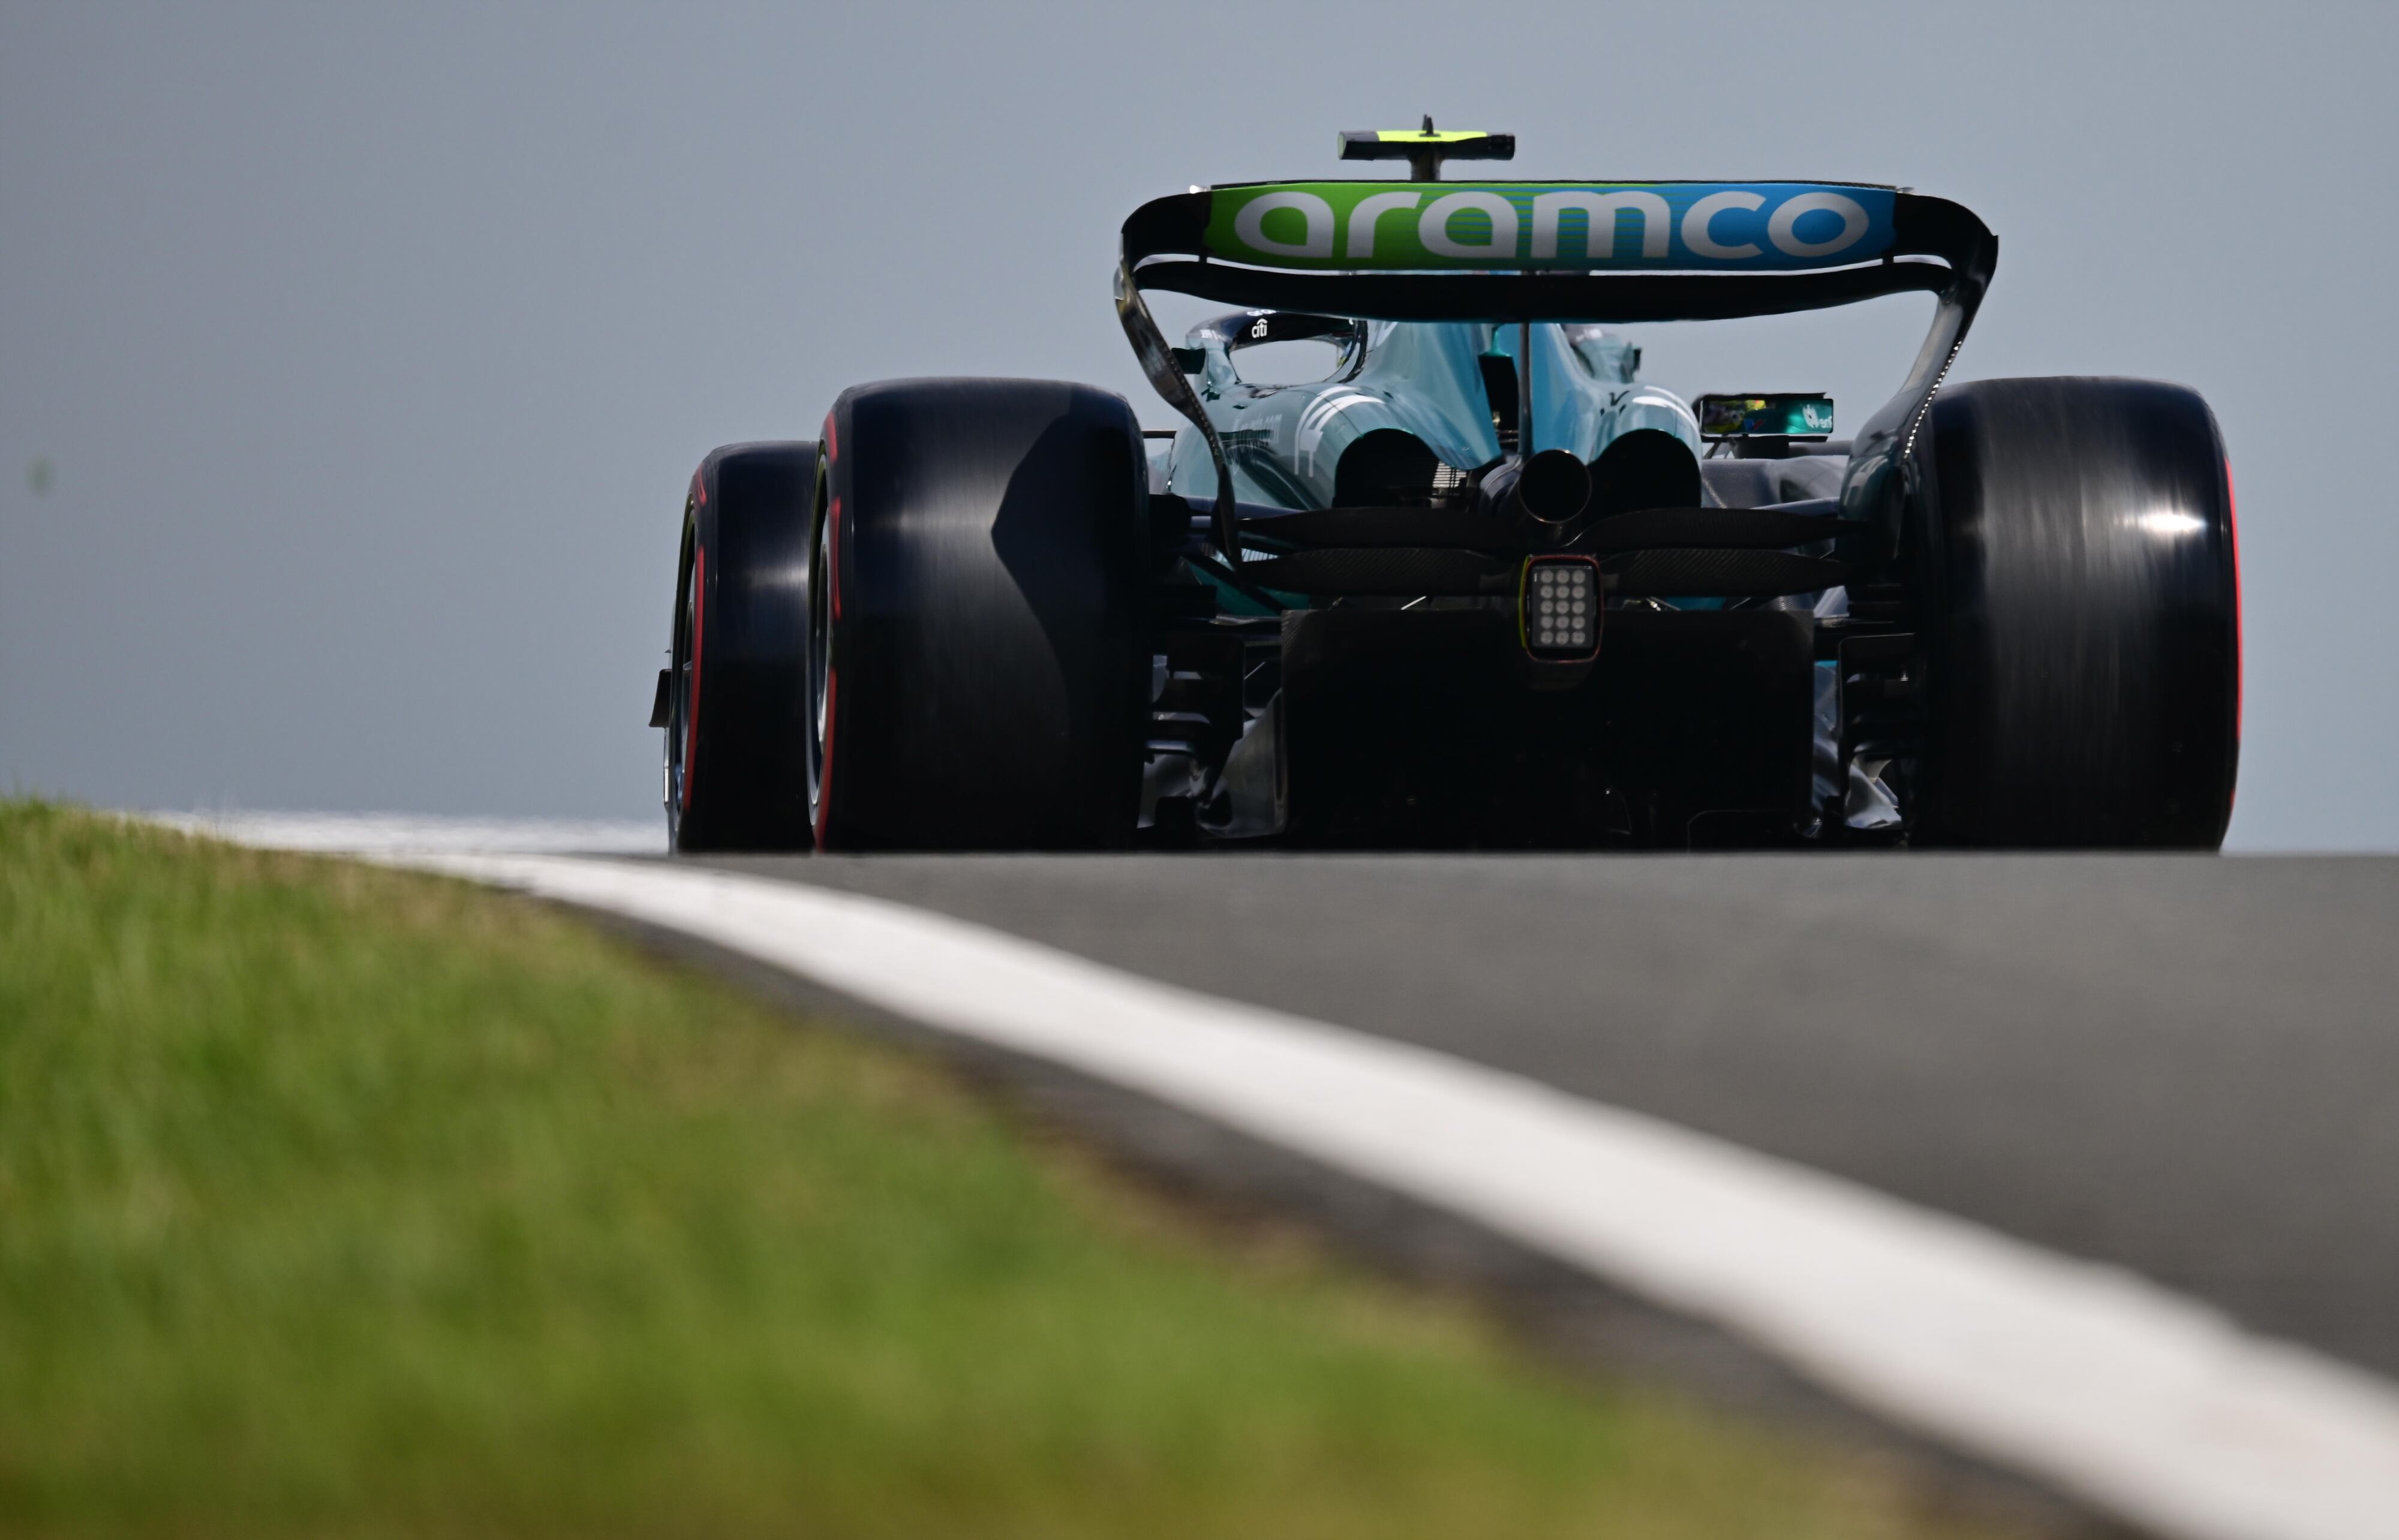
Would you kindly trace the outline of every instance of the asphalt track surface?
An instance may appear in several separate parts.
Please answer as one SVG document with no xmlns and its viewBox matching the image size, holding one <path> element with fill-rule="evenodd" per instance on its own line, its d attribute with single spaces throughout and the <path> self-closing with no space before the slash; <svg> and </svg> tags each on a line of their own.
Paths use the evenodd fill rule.
<svg viewBox="0 0 2399 1540">
<path fill-rule="evenodd" d="M 2399 1373 L 2399 858 L 1968 857 L 1892 854 L 1847 857 L 1034 857 L 722 859 L 726 869 L 874 895 L 990 925 L 1162 980 L 1443 1050 L 1792 1159 L 2073 1255 L 2113 1262 L 2222 1307 L 2245 1326 Z"/>
</svg>

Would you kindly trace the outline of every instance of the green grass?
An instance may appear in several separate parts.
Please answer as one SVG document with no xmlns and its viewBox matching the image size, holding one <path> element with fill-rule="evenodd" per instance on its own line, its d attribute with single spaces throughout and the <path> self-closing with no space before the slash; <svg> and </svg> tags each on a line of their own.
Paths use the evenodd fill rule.
<svg viewBox="0 0 2399 1540">
<path fill-rule="evenodd" d="M 1948 1535 L 1879 1467 L 1701 1413 L 1655 1390 L 1566 1381 L 1519 1361 L 1464 1309 L 1359 1277 L 1304 1247 L 1232 1244 L 1012 1126 L 925 1062 L 791 1019 L 525 902 L 426 877 L 240 850 L 59 808 L 0 804 L 0 1534 L 43 1535 L 1132 1536 L 1771 1536 L 1779 1540 Z"/>
</svg>

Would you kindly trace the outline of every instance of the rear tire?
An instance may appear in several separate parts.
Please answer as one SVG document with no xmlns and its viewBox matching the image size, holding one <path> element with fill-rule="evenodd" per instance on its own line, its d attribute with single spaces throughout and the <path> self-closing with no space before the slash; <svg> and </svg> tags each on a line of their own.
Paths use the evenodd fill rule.
<svg viewBox="0 0 2399 1540">
<path fill-rule="evenodd" d="M 861 386 L 843 394 L 828 422 L 814 545 L 821 582 L 812 596 L 811 796 L 818 844 L 823 849 L 1105 849 L 1129 844 L 1136 825 L 1150 665 L 1145 569 L 1146 469 L 1138 424 L 1123 399 L 1082 385 L 1005 380 L 913 380 Z"/>
<path fill-rule="evenodd" d="M 818 456 L 813 442 L 733 444 L 710 453 L 694 475 L 686 501 L 671 662 L 665 687 L 665 789 L 671 847 L 679 852 L 793 849 L 807 844 L 806 698 L 806 540 Z"/>
<path fill-rule="evenodd" d="M 1984 381 L 1949 387 L 1936 398 L 1918 453 L 1915 520 L 1924 617 L 1928 730 L 1912 842 L 1971 846 L 2215 848 L 2222 843 L 2235 784 L 2239 734 L 2240 642 L 2231 489 L 2221 436 L 2202 399 L 2182 386 L 2123 379 L 2053 378 Z"/>
</svg>

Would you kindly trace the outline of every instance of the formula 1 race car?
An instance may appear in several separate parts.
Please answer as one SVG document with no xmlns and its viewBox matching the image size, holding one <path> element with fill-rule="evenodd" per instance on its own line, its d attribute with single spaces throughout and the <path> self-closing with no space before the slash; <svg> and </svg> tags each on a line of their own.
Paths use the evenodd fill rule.
<svg viewBox="0 0 2399 1540">
<path fill-rule="evenodd" d="M 1124 399 L 1087 385 L 1003 379 L 890 380 L 845 391 L 814 441 L 731 444 L 702 460 L 685 500 L 670 666 L 656 684 L 670 828 L 676 849 L 1089 849 L 1263 842 L 1311 847 L 2217 846 L 2230 813 L 2240 733 L 2240 638 L 2230 472 L 2211 411 L 2188 388 L 2124 378 L 2026 378 L 1942 385 L 1995 270 L 1996 237 L 1960 205 L 1856 182 L 1442 182 L 1443 160 L 1510 158 L 1511 136 L 1436 131 L 1344 134 L 1344 159 L 1406 159 L 1413 180 L 1240 183 L 1152 200 L 1124 223 L 1115 303 L 1144 372 L 1186 426 L 1146 435 Z M 1785 393 L 1683 398 L 1638 380 L 1639 349 L 1610 326 L 1787 314 L 1914 290 L 1934 297 L 1932 329 L 1899 391 L 1850 438 L 1835 438 L 1830 399 Z M 1245 381 L 1246 350 L 1296 340 L 1331 353 L 1330 376 L 1304 385 Z M 1169 344 L 1144 296 L 1160 290 L 1241 307 Z"/>
</svg>

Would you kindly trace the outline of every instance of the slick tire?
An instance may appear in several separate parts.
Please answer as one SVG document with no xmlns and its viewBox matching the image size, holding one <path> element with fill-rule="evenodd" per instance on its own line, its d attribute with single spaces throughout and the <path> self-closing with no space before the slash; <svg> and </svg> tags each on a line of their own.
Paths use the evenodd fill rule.
<svg viewBox="0 0 2399 1540">
<path fill-rule="evenodd" d="M 817 844 L 825 850 L 1109 848 L 1130 844 L 1137 818 L 1151 652 L 1147 620 L 1145 463 L 1137 421 L 1122 398 L 1085 386 L 1026 380 L 904 380 L 857 387 L 842 395 L 827 423 L 813 547 L 810 785 Z"/>
<path fill-rule="evenodd" d="M 2232 492 L 2222 439 L 2201 397 L 2180 386 L 2121 378 L 2038 378 L 1973 382 L 1938 395 L 1920 443 L 1912 508 L 1924 579 L 1926 741 L 1913 844 L 1964 846 L 2213 849 L 2222 844 L 2236 780 L 2240 718 L 2240 637 Z"/>
<path fill-rule="evenodd" d="M 819 460 L 815 443 L 793 441 L 728 445 L 710 453 L 692 479 L 685 504 L 670 667 L 661 682 L 657 713 L 666 731 L 664 781 L 671 848 L 679 852 L 794 849 L 808 844 L 806 709 L 806 577 L 810 506 Z"/>
</svg>

